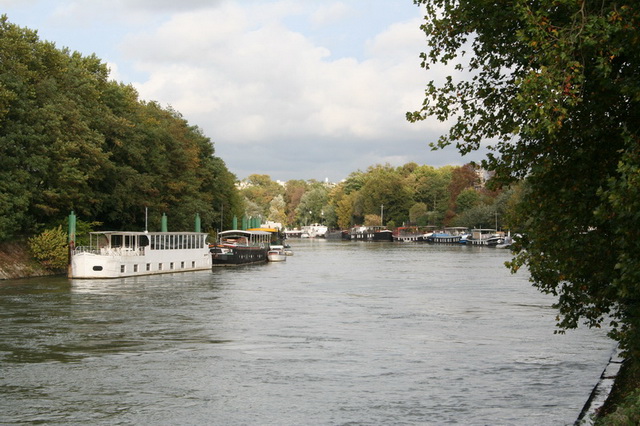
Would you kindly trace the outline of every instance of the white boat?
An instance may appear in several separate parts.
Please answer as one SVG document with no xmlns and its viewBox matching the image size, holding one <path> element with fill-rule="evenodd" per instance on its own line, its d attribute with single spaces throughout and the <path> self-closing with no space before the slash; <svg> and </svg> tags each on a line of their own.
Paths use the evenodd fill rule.
<svg viewBox="0 0 640 426">
<path fill-rule="evenodd" d="M 90 246 L 75 247 L 71 252 L 71 258 L 69 276 L 73 278 L 112 278 L 203 270 L 211 269 L 212 263 L 211 256 L 207 242 L 208 234 L 199 232 L 151 232 L 121 231 L 107 231 L 103 232 L 90 232 Z"/>
<path fill-rule="evenodd" d="M 280 245 L 271 245 L 267 253 L 267 258 L 269 262 L 279 262 L 286 261 L 286 259 L 287 255 L 285 251 L 284 246 Z"/>
<path fill-rule="evenodd" d="M 310 225 L 302 227 L 302 238 L 325 238 L 328 231 L 328 227 L 320 224 L 315 223 Z"/>
<path fill-rule="evenodd" d="M 466 239 L 466 244 L 471 245 L 475 245 L 496 246 L 497 244 L 501 244 L 504 240 L 504 232 L 498 232 L 494 229 L 486 229 L 478 228 L 476 229 L 472 229 L 471 236 Z"/>
</svg>

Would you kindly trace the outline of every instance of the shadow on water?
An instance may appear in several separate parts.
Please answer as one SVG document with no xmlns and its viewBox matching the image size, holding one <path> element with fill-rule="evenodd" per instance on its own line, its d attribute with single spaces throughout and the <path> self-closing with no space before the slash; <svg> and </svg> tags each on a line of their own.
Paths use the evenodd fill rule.
<svg viewBox="0 0 640 426">
<path fill-rule="evenodd" d="M 0 282 L 0 361 L 11 363 L 76 362 L 88 357 L 129 352 L 161 350 L 175 343 L 226 343 L 227 339 L 211 339 L 202 326 L 194 324 L 184 304 L 184 292 L 195 291 L 206 292 L 202 302 L 217 303 L 216 289 L 221 285 L 211 280 L 211 275 L 208 271 L 203 273 L 187 273 L 105 280 L 71 280 L 65 277 L 43 277 Z"/>
</svg>

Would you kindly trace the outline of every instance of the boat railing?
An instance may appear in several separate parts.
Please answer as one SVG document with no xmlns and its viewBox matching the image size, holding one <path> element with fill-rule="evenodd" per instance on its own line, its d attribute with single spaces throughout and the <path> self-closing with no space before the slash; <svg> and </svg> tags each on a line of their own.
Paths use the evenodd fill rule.
<svg viewBox="0 0 640 426">
<path fill-rule="evenodd" d="M 74 249 L 74 254 L 83 253 L 87 253 L 105 256 L 140 256 L 145 254 L 145 247 L 136 248 L 136 249 L 128 247 L 114 247 L 116 248 L 106 247 L 98 248 L 86 246 L 79 246 Z"/>
<path fill-rule="evenodd" d="M 73 249 L 74 254 L 82 253 L 99 254 L 100 254 L 100 250 L 95 248 L 96 247 L 84 246 L 78 246 Z"/>
<path fill-rule="evenodd" d="M 101 249 L 101 254 L 108 256 L 139 256 L 144 255 L 144 248 L 135 248 L 126 247 L 108 248 L 106 247 Z"/>
</svg>

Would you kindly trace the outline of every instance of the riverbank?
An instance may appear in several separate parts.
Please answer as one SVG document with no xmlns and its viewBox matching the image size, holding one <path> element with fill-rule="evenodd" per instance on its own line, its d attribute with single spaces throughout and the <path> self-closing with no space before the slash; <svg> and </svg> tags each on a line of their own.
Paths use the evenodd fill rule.
<svg viewBox="0 0 640 426">
<path fill-rule="evenodd" d="M 45 268 L 32 258 L 25 240 L 21 242 L 3 243 L 0 244 L 0 280 L 9 279 L 15 279 L 42 276 L 53 275 L 53 273 Z"/>
<path fill-rule="evenodd" d="M 575 425 L 585 426 L 594 425 L 599 416 L 604 416 L 610 413 L 616 408 L 615 400 L 612 396 L 612 390 L 619 376 L 624 361 L 620 353 L 619 349 L 616 349 L 610 359 L 599 380 L 586 403 Z"/>
</svg>

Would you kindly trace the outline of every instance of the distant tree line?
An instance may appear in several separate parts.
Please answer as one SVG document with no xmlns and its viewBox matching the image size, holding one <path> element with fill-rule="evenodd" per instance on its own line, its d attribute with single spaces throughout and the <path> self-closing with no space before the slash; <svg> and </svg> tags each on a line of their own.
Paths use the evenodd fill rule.
<svg viewBox="0 0 640 426">
<path fill-rule="evenodd" d="M 267 175 L 254 174 L 241 182 L 241 193 L 244 199 L 247 215 L 281 223 L 289 228 L 314 223 L 321 223 L 333 228 L 345 229 L 357 225 L 383 225 L 391 228 L 402 226 L 451 226 L 511 228 L 517 223 L 513 215 L 513 205 L 518 193 L 519 185 L 494 191 L 487 188 L 484 172 L 470 164 L 462 166 L 446 166 L 439 168 L 407 162 L 404 166 L 377 165 L 369 167 L 366 171 L 357 171 L 350 174 L 347 179 L 337 184 L 332 184 L 316 181 L 291 180 L 282 184 L 274 181 Z"/>
<path fill-rule="evenodd" d="M 23 235 L 32 235 L 46 228 L 60 224 L 72 209 L 85 221 L 101 221 L 104 228 L 142 230 L 145 224 L 145 206 L 149 212 L 149 228 L 158 228 L 163 211 L 169 216 L 169 230 L 192 230 L 194 214 L 199 213 L 205 229 L 216 229 L 230 225 L 232 215 L 243 212 L 242 201 L 235 186 L 235 177 L 215 154 L 213 144 L 197 127 L 189 125 L 176 110 L 140 100 L 134 87 L 108 80 L 109 68 L 94 55 L 87 56 L 57 48 L 54 43 L 41 41 L 35 31 L 18 27 L 2 16 L 0 20 L 0 241 Z"/>
</svg>

